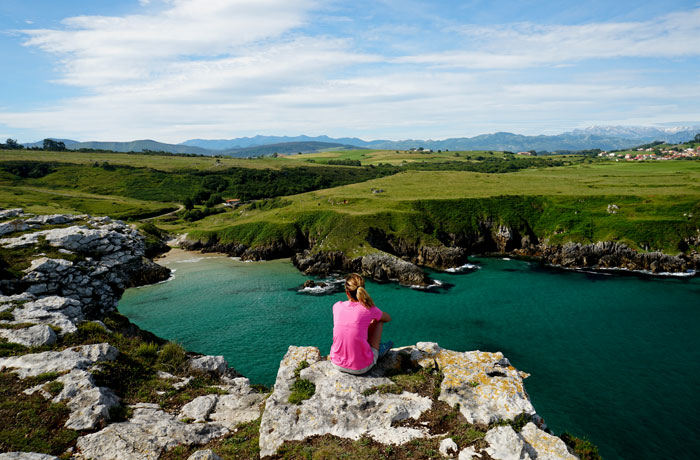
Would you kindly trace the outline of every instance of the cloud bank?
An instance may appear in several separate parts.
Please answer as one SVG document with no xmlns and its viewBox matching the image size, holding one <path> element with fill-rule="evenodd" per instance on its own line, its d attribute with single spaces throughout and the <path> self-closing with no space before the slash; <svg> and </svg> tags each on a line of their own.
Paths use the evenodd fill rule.
<svg viewBox="0 0 700 460">
<path fill-rule="evenodd" d="M 438 29 L 426 24 L 425 39 L 450 34 L 449 48 L 437 52 L 418 46 L 411 49 L 400 42 L 402 34 L 386 34 L 396 41 L 386 46 L 404 51 L 399 56 L 369 47 L 362 36 L 316 27 L 320 17 L 327 24 L 351 21 L 361 29 L 362 19 L 334 16 L 331 6 L 312 0 L 141 0 L 140 12 L 119 17 L 85 16 L 65 18 L 58 29 L 23 29 L 25 47 L 40 50 L 55 60 L 59 75 L 57 83 L 79 89 L 82 96 L 53 101 L 50 106 L 0 112 L 0 123 L 10 128 L 31 129 L 45 136 L 108 140 L 147 138 L 176 142 L 194 137 L 217 138 L 257 134 L 353 135 L 367 138 L 454 137 L 507 129 L 524 133 L 554 132 L 590 124 L 648 124 L 675 119 L 699 119 L 697 78 L 673 76 L 673 85 L 666 83 L 668 68 L 658 62 L 679 61 L 696 69 L 700 48 L 700 9 L 672 13 L 642 22 L 601 22 L 572 25 L 503 24 L 489 28 L 461 23 Z"/>
</svg>

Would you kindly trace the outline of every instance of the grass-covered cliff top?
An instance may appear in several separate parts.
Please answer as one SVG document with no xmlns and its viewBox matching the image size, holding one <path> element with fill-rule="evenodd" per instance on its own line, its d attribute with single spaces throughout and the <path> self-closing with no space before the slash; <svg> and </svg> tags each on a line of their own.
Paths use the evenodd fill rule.
<svg viewBox="0 0 700 460">
<path fill-rule="evenodd" d="M 463 171 L 410 171 L 361 183 L 306 193 L 268 202 L 258 210 L 251 206 L 232 212 L 211 216 L 189 225 L 172 225 L 171 230 L 191 233 L 196 238 L 214 230 L 222 240 L 237 240 L 250 244 L 263 243 L 267 240 L 292 235 L 295 227 L 319 237 L 319 249 L 337 249 L 361 252 L 369 228 L 375 227 L 409 240 L 420 239 L 423 244 L 436 243 L 434 236 L 439 232 L 456 233 L 473 231 L 480 221 L 490 220 L 518 227 L 525 221 L 540 238 L 549 238 L 551 242 L 618 240 L 642 249 L 660 249 L 670 253 L 677 253 L 679 241 L 700 226 L 700 162 L 679 161 L 651 163 L 601 163 L 542 169 L 529 169 L 507 174 L 488 174 Z M 613 213 L 608 210 L 609 205 L 617 206 Z"/>
<path fill-rule="evenodd" d="M 0 201 L 2 207 L 22 207 L 34 213 L 67 212 L 105 214 L 124 219 L 138 219 L 178 209 L 187 198 L 195 197 L 194 215 L 181 213 L 156 220 L 156 224 L 167 231 L 227 242 L 235 241 L 255 246 L 303 234 L 318 249 L 339 249 L 355 255 L 374 250 L 367 242 L 368 234 L 375 230 L 424 245 L 439 244 L 440 235 L 472 232 L 483 220 L 532 230 L 539 239 L 555 243 L 567 242 L 621 241 L 639 250 L 661 250 L 673 254 L 687 249 L 681 243 L 700 228 L 700 161 L 684 160 L 639 162 L 620 162 L 580 156 L 558 156 L 532 159 L 495 152 L 408 152 L 357 150 L 249 160 L 241 159 L 100 153 L 22 151 L 4 152 L 0 162 Z M 210 196 L 257 200 L 236 209 L 203 205 Z M 358 161 L 365 166 L 334 165 L 332 161 Z M 516 171 L 498 174 L 478 171 Z"/>
</svg>

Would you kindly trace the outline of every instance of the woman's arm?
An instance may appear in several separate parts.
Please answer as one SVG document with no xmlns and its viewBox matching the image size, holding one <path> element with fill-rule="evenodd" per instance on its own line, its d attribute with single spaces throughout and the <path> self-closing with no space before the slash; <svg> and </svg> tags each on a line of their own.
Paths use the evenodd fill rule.
<svg viewBox="0 0 700 460">
<path fill-rule="evenodd" d="M 382 315 L 379 321 L 382 322 L 389 322 L 391 321 L 391 317 L 388 313 L 384 312 L 382 312 Z"/>
</svg>

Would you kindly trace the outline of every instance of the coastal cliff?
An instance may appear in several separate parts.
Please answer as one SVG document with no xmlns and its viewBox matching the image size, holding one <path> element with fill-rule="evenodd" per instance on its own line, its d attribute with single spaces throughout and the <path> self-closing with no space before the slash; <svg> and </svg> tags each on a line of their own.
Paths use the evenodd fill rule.
<svg viewBox="0 0 700 460">
<path fill-rule="evenodd" d="M 181 237 L 177 243 L 185 249 L 224 253 L 246 260 L 265 260 L 289 257 L 297 268 L 305 274 L 323 276 L 333 273 L 356 272 L 378 281 L 396 281 L 405 286 L 428 286 L 432 282 L 421 266 L 441 271 L 466 265 L 469 255 L 504 255 L 538 260 L 544 264 L 571 269 L 621 269 L 652 274 L 691 274 L 700 270 L 700 254 L 696 249 L 700 244 L 700 231 L 682 240 L 679 244 L 685 251 L 672 256 L 661 251 L 642 251 L 633 249 L 619 241 L 603 241 L 586 244 L 571 242 L 558 243 L 538 238 L 530 226 L 523 222 L 513 226 L 492 220 L 477 221 L 470 231 L 452 232 L 435 230 L 429 237 L 415 232 L 411 238 L 374 227 L 359 235 L 357 244 L 362 246 L 362 255 L 352 255 L 357 250 L 324 249 L 319 239 L 294 228 L 292 237 L 281 237 L 249 245 L 241 241 L 224 243 L 214 234 Z"/>
<path fill-rule="evenodd" d="M 125 287 L 167 279 L 169 272 L 144 258 L 143 236 L 123 222 L 87 216 L 34 216 L 0 210 L 0 228 L 9 228 L 0 239 L 3 266 L 0 287 L 0 376 L 4 405 L 0 412 L 2 423 L 13 427 L 0 438 L 1 459 L 74 459 L 231 458 L 297 458 L 305 452 L 323 451 L 332 457 L 350 453 L 355 458 L 433 458 L 437 456 L 464 459 L 577 459 L 564 441 L 550 433 L 532 405 L 522 382 L 527 374 L 517 371 L 501 353 L 449 351 L 429 342 L 392 349 L 367 376 L 353 376 L 337 372 L 315 347 L 291 347 L 282 359 L 273 391 L 252 384 L 230 367 L 221 356 L 199 356 L 141 330 L 116 313 L 116 305 Z M 397 274 L 385 257 L 368 255 L 359 267 L 389 276 L 405 276 L 411 281 L 423 280 Z M 13 406 L 31 408 L 13 413 Z M 52 414 L 31 419 L 33 413 Z"/>
</svg>

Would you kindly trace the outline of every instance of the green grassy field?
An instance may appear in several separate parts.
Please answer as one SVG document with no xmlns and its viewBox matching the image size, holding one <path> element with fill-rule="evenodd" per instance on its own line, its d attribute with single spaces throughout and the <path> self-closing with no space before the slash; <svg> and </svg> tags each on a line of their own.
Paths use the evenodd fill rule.
<svg viewBox="0 0 700 460">
<path fill-rule="evenodd" d="M 250 159 L 232 158 L 219 158 L 200 156 L 193 157 L 116 153 L 93 153 L 69 151 L 56 152 L 19 150 L 2 150 L 0 154 L 0 161 L 13 161 L 24 160 L 81 164 L 90 164 L 107 162 L 114 165 L 125 165 L 140 168 L 151 168 L 166 171 L 171 171 L 185 169 L 193 169 L 201 171 L 215 171 L 233 167 L 260 169 L 279 169 L 283 167 L 303 166 L 294 162 L 288 161 L 286 155 L 278 158 L 262 157 Z M 314 167 L 313 163 L 303 164 L 304 166 Z"/>
<path fill-rule="evenodd" d="M 440 234 L 474 232 L 479 221 L 487 220 L 531 229 L 540 238 L 551 242 L 615 240 L 643 250 L 661 249 L 672 254 L 682 250 L 681 241 L 700 227 L 700 161 L 618 162 L 569 157 L 567 166 L 545 167 L 551 158 L 536 167 L 503 174 L 462 171 L 389 171 L 382 177 L 376 169 L 312 164 L 303 160 L 351 159 L 374 165 L 381 163 L 401 164 L 408 157 L 438 165 L 446 161 L 467 161 L 477 163 L 490 154 L 483 152 L 462 152 L 456 158 L 453 151 L 429 154 L 385 151 L 358 150 L 329 152 L 259 160 L 220 160 L 225 166 L 217 166 L 214 158 L 143 155 L 30 152 L 1 152 L 0 166 L 28 158 L 57 162 L 51 171 L 19 177 L 7 170 L 0 172 L 0 207 L 24 207 L 31 212 L 73 212 L 109 215 L 127 220 L 170 211 L 185 198 L 202 190 L 204 179 L 214 177 L 216 184 L 206 186 L 230 194 L 257 187 L 260 196 L 279 196 L 274 200 L 265 200 L 190 222 L 172 215 L 155 221 L 160 227 L 172 232 L 187 232 L 196 237 L 240 242 L 254 246 L 280 239 L 291 239 L 300 232 L 309 237 L 317 249 L 338 249 L 354 254 L 373 250 L 366 242 L 369 232 L 378 229 L 383 233 L 427 245 L 440 244 Z M 313 191 L 285 196 L 283 191 L 294 191 L 302 178 Z M 340 175 L 348 175 L 347 185 L 327 188 Z M 95 167 L 96 162 L 124 166 L 116 168 Z M 612 203 L 620 208 L 615 215 L 606 210 Z M 283 168 L 291 163 L 303 168 Z"/>
<path fill-rule="evenodd" d="M 677 253 L 680 240 L 700 224 L 700 162 L 679 161 L 651 163 L 601 163 L 560 168 L 530 169 L 508 174 L 485 174 L 466 172 L 448 172 L 412 171 L 366 182 L 302 194 L 285 198 L 286 206 L 267 210 L 246 209 L 208 217 L 190 225 L 164 225 L 174 231 L 187 232 L 206 238 L 212 237 L 212 230 L 217 238 L 256 245 L 280 238 L 290 238 L 298 229 L 315 235 L 321 249 L 338 249 L 360 254 L 369 249 L 364 242 L 369 228 L 375 227 L 405 239 L 419 240 L 424 244 L 436 244 L 435 233 L 439 230 L 453 232 L 472 231 L 478 219 L 490 219 L 518 226 L 524 219 L 539 236 L 552 242 L 613 240 L 625 242 L 636 248 L 662 249 L 671 253 Z M 616 215 L 607 212 L 608 204 L 614 204 L 620 208 Z M 372 189 L 382 189 L 383 193 L 373 193 Z"/>
<path fill-rule="evenodd" d="M 33 214 L 52 214 L 59 213 L 105 215 L 124 220 L 143 218 L 158 214 L 162 214 L 177 208 L 178 204 L 139 200 L 113 195 L 99 195 L 70 190 L 54 190 L 42 188 L 0 185 L 0 205 L 4 208 L 13 208 L 20 207 Z"/>
<path fill-rule="evenodd" d="M 472 161 L 478 158 L 485 158 L 489 157 L 498 158 L 503 158 L 504 154 L 500 152 L 478 151 L 432 152 L 428 153 L 405 151 L 360 149 L 361 150 L 333 151 L 296 155 L 291 155 L 284 158 L 297 162 L 310 163 L 309 159 L 317 163 L 324 163 L 330 160 L 355 160 L 360 161 L 362 165 L 378 164 L 382 163 L 386 164 L 399 165 L 403 163 L 407 163 L 427 161 L 427 162 L 444 161 Z"/>
</svg>

